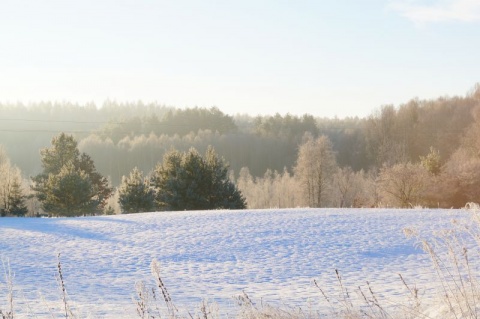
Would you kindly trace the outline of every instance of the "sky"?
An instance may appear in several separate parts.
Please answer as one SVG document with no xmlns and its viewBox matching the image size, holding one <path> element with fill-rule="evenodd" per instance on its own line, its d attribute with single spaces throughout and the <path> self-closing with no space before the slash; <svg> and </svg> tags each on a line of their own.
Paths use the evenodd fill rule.
<svg viewBox="0 0 480 319">
<path fill-rule="evenodd" d="M 80 103 L 94 102 L 100 107 L 105 100 L 154 102 L 179 108 L 216 106 L 228 114 L 272 115 L 276 113 L 301 115 L 307 113 L 321 117 L 367 116 L 382 105 L 406 103 L 413 98 L 426 99 L 467 94 L 480 79 L 480 0 L 244 0 L 240 1 L 188 0 L 84 0 L 80 1 L 60 0 L 0 0 L 0 102 L 70 101 Z"/>
</svg>

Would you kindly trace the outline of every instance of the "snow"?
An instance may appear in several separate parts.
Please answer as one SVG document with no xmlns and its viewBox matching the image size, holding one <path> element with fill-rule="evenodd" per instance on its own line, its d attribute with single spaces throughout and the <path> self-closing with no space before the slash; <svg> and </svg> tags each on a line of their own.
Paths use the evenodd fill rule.
<svg viewBox="0 0 480 319">
<path fill-rule="evenodd" d="M 161 276 L 175 304 L 192 311 L 205 299 L 218 303 L 221 314 L 233 313 L 236 309 L 233 297 L 245 292 L 255 301 L 292 306 L 318 306 L 323 299 L 319 291 L 313 284 L 314 278 L 328 294 L 339 291 L 334 269 L 339 270 L 347 286 L 358 287 L 370 282 L 375 292 L 392 300 L 405 294 L 405 288 L 399 279 L 399 273 L 409 282 L 421 288 L 435 281 L 429 258 L 411 239 L 406 239 L 402 232 L 405 227 L 416 227 L 423 235 L 450 226 L 451 220 L 465 218 L 467 213 L 461 210 L 332 209 L 274 209 L 268 210 L 164 212 L 125 215 L 70 218 L 0 218 L 0 255 L 4 261 L 8 259 L 14 280 L 17 317 L 28 316 L 28 309 L 40 315 L 50 309 L 62 313 L 61 295 L 56 278 L 59 253 L 69 299 L 76 311 L 84 317 L 101 318 L 135 318 L 135 284 L 141 280 L 153 285 L 150 264 L 154 258 L 161 264 Z M 4 280 L 0 279 L 0 306 L 6 304 Z"/>
</svg>

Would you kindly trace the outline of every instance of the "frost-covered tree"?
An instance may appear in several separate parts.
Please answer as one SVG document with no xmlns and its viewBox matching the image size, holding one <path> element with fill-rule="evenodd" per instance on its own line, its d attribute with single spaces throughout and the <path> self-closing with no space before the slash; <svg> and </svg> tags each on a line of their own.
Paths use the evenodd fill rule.
<svg viewBox="0 0 480 319">
<path fill-rule="evenodd" d="M 119 197 L 118 201 L 122 211 L 122 213 L 130 213 L 149 212 L 154 210 L 155 206 L 155 195 L 154 191 L 150 186 L 149 180 L 144 178 L 143 173 L 136 167 L 130 172 L 129 176 L 123 176 L 121 184 L 118 191 L 119 193 Z"/>
<path fill-rule="evenodd" d="M 251 175 L 248 168 L 244 167 L 240 171 L 237 181 L 237 185 L 239 189 L 245 197 L 248 204 L 248 208 L 254 209 L 275 208 L 291 208 L 301 206 L 302 204 L 301 196 L 297 191 L 299 187 L 298 182 L 285 168 L 282 174 L 276 171 L 267 170 L 263 176 L 255 178 Z"/>
<path fill-rule="evenodd" d="M 415 206 L 423 203 L 429 175 L 427 170 L 421 164 L 414 164 L 407 162 L 408 163 L 397 164 L 390 167 L 385 167 L 381 169 L 379 179 L 380 185 L 380 190 L 383 194 L 385 200 L 389 205 L 406 208 Z"/>
<path fill-rule="evenodd" d="M 365 191 L 367 187 L 367 181 L 363 171 L 355 172 L 349 167 L 345 167 L 343 168 L 338 168 L 333 177 L 332 194 L 332 201 L 335 207 L 359 207 L 367 205 L 368 200 Z"/>
<path fill-rule="evenodd" d="M 3 216 L 5 215 L 24 216 L 28 211 L 28 210 L 25 204 L 25 195 L 21 183 L 22 179 L 20 170 L 11 164 L 9 159 L 6 153 L 0 145 L 0 210 Z"/>
<path fill-rule="evenodd" d="M 328 205 L 327 194 L 332 184 L 332 179 L 337 167 L 335 156 L 330 140 L 325 136 L 321 136 L 315 139 L 312 135 L 306 135 L 303 142 L 298 151 L 297 163 L 294 169 L 295 175 L 301 183 L 301 190 L 308 206 L 313 207 L 323 207 Z"/>
<path fill-rule="evenodd" d="M 477 105 L 472 111 L 472 115 L 474 119 L 474 121 L 466 130 L 462 140 L 462 148 L 466 150 L 471 156 L 475 156 L 480 158 L 480 138 L 479 140 L 480 132 L 480 87 L 478 83 L 475 93 L 478 96 L 477 99 L 478 100 Z"/>
<path fill-rule="evenodd" d="M 191 148 L 188 152 L 182 153 L 173 149 L 165 155 L 162 163 L 159 163 L 155 169 L 152 178 L 152 185 L 156 191 L 156 203 L 159 208 L 165 210 L 197 210 L 220 209 L 242 209 L 246 207 L 246 203 L 241 193 L 233 183 L 229 180 L 228 173 L 228 168 L 223 159 L 218 157 L 213 148 L 210 146 L 203 158 L 195 149 Z"/>
<path fill-rule="evenodd" d="M 477 155 L 473 157 L 471 153 L 464 149 L 459 149 L 451 156 L 444 166 L 443 171 L 438 180 L 439 188 L 437 191 L 439 205 L 443 207 L 453 207 L 457 208 L 464 207 L 467 202 L 480 202 L 480 159 Z"/>
<path fill-rule="evenodd" d="M 80 154 L 77 146 L 77 142 L 72 136 L 63 133 L 52 139 L 52 147 L 41 150 L 41 158 L 43 169 L 42 173 L 32 178 L 33 184 L 32 188 L 36 193 L 38 200 L 42 203 L 43 207 L 46 211 L 57 215 L 74 216 L 85 214 L 94 214 L 101 213 L 108 198 L 113 190 L 109 187 L 107 179 L 97 172 L 92 159 L 86 153 Z"/>
<path fill-rule="evenodd" d="M 398 128 L 399 124 L 398 112 L 393 105 L 384 105 L 373 113 L 367 120 L 365 127 L 366 141 L 366 150 L 372 162 L 378 167 L 385 165 L 390 166 L 400 162 L 405 162 L 405 143 L 398 140 Z"/>
</svg>

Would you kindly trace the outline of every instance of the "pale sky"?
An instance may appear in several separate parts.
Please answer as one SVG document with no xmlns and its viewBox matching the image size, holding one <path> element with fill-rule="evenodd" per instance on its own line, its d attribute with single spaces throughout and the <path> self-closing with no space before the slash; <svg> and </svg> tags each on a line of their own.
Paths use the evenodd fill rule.
<svg viewBox="0 0 480 319">
<path fill-rule="evenodd" d="M 383 104 L 398 105 L 416 97 L 422 99 L 466 94 L 480 79 L 480 0 L 244 0 L 240 1 L 212 0 L 130 0 L 0 0 L 0 102 L 64 101 L 83 103 L 93 101 L 100 106 L 105 100 L 153 102 L 178 107 L 219 107 L 224 113 L 273 114 L 311 114 L 324 117 L 366 116 Z"/>
</svg>

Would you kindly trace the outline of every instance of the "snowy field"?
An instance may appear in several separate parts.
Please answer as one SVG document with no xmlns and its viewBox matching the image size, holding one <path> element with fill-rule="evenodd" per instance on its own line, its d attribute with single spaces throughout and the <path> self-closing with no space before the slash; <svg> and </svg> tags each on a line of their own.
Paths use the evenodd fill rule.
<svg viewBox="0 0 480 319">
<path fill-rule="evenodd" d="M 193 310 L 204 298 L 218 303 L 222 315 L 234 313 L 234 297 L 245 291 L 254 300 L 291 306 L 316 307 L 324 300 L 312 282 L 315 278 L 326 292 L 337 292 L 335 269 L 340 271 L 347 285 L 354 287 L 370 282 L 375 292 L 393 299 L 406 292 L 398 277 L 399 272 L 409 282 L 421 288 L 428 282 L 434 282 L 431 263 L 425 253 L 415 248 L 412 240 L 406 240 L 401 230 L 406 227 L 414 227 L 426 234 L 439 229 L 448 228 L 452 219 L 465 217 L 468 213 L 458 210 L 306 209 L 279 210 L 175 212 L 77 218 L 54 218 L 50 219 L 0 218 L 0 253 L 3 260 L 8 259 L 14 276 L 16 311 L 27 313 L 29 308 L 41 314 L 51 308 L 61 311 L 62 303 L 56 278 L 57 254 L 61 253 L 65 284 L 71 301 L 82 318 L 135 318 L 135 283 L 143 280 L 151 284 L 150 264 L 153 259 L 160 261 L 162 277 L 176 305 Z M 5 282 L 1 277 L 0 306 L 5 306 Z"/>
</svg>

